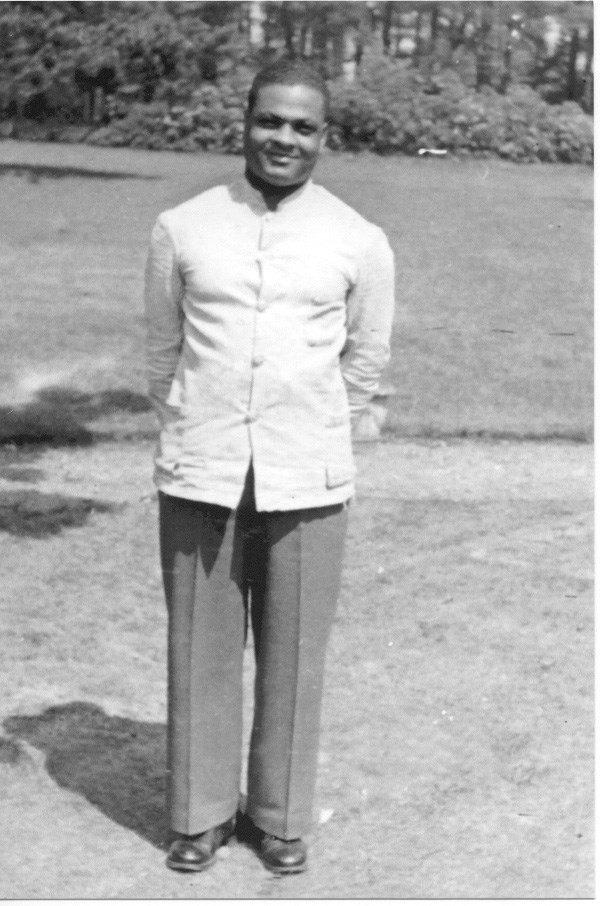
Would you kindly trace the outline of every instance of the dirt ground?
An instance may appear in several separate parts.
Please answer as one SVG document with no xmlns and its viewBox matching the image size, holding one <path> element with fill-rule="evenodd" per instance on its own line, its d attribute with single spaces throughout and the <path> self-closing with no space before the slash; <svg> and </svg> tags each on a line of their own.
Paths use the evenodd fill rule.
<svg viewBox="0 0 600 906">
<path fill-rule="evenodd" d="M 199 876 L 178 875 L 164 868 L 165 619 L 156 547 L 156 502 L 150 478 L 150 441 L 0 453 L 0 618 L 8 639 L 0 670 L 0 831 L 2 842 L 1 898 L 580 898 L 593 896 L 592 447 L 586 444 L 391 442 L 359 447 L 359 491 L 353 504 L 344 584 L 329 655 L 317 800 L 308 874 L 273 880 L 250 851 L 235 843 L 222 850 L 215 868 Z M 246 677 L 249 722 L 252 658 L 248 650 Z"/>
</svg>

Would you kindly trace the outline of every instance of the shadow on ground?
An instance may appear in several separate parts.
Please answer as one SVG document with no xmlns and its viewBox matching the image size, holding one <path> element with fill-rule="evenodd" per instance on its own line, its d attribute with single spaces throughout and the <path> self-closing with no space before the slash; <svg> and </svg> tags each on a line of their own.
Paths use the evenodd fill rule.
<svg viewBox="0 0 600 906">
<path fill-rule="evenodd" d="M 45 766 L 50 776 L 59 786 L 84 797 L 113 821 L 158 847 L 163 847 L 167 836 L 165 813 L 166 730 L 163 724 L 142 722 L 106 714 L 102 708 L 86 702 L 75 702 L 53 707 L 36 716 L 11 716 L 4 721 L 4 729 L 14 738 L 4 743 L 13 750 L 21 740 L 41 751 L 45 757 Z"/>
<path fill-rule="evenodd" d="M 0 479 L 16 482 L 27 482 L 31 484 L 35 483 L 43 478 L 44 472 L 39 468 L 23 466 L 11 464 L 0 464 Z"/>
<path fill-rule="evenodd" d="M 42 493 L 36 490 L 24 489 L 19 490 L 0 492 L 0 531 L 19 536 L 45 537 L 58 534 L 65 528 L 84 525 L 89 515 L 94 512 L 114 512 L 119 506 L 88 498 L 71 497 L 59 494 Z"/>
<path fill-rule="evenodd" d="M 42 455 L 42 448 L 33 446 L 21 447 L 14 445 L 0 443 L 0 480 L 11 482 L 27 482 L 31 484 L 35 484 L 44 477 L 44 471 L 34 465 Z"/>
<path fill-rule="evenodd" d="M 44 444 L 56 446 L 87 446 L 94 442 L 96 435 L 86 424 L 95 420 L 123 413 L 136 414 L 148 412 L 153 408 L 147 396 L 122 388 L 88 393 L 65 387 L 56 386 L 45 388 L 37 393 L 33 401 L 19 406 L 0 406 L 0 444 L 13 444 L 17 446 L 32 444 Z"/>
<path fill-rule="evenodd" d="M 61 178 L 70 177 L 93 178 L 106 180 L 117 179 L 134 179 L 153 180 L 162 178 L 158 176 L 130 172 L 99 170 L 65 166 L 56 166 L 18 163 L 20 164 L 5 163 L 0 165 L 0 176 L 7 173 L 11 175 L 27 176 L 31 182 L 36 182 L 41 178 Z"/>
</svg>

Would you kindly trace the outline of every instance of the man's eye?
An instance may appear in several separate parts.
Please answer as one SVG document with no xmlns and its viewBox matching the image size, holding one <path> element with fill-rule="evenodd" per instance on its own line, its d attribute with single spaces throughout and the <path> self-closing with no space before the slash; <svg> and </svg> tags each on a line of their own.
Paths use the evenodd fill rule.
<svg viewBox="0 0 600 906">
<path fill-rule="evenodd" d="M 305 136 L 311 135 L 316 132 L 316 128 L 306 125 L 308 126 L 299 126 L 296 131 Z"/>
</svg>

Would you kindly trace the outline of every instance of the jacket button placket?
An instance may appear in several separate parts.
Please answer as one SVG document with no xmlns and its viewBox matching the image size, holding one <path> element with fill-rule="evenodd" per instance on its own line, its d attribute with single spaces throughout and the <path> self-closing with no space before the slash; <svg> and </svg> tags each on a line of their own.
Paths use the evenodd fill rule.
<svg viewBox="0 0 600 906">
<path fill-rule="evenodd" d="M 265 356 L 261 350 L 264 342 L 263 320 L 260 316 L 267 311 L 266 286 L 267 282 L 265 269 L 265 234 L 272 215 L 266 214 L 262 219 L 256 259 L 260 273 L 259 288 L 256 309 L 257 314 L 255 318 L 251 365 L 251 388 L 248 415 L 245 422 L 250 425 L 256 423 L 258 416 L 258 410 L 260 406 L 260 385 L 257 380 L 257 370 L 265 361 Z M 254 436 L 251 443 L 254 449 Z"/>
</svg>

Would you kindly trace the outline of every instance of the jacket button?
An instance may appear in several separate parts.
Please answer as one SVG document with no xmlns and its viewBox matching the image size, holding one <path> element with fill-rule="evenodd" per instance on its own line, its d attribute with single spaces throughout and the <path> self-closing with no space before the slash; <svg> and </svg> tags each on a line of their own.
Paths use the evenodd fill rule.
<svg viewBox="0 0 600 906">
<path fill-rule="evenodd" d="M 264 356 L 260 355 L 256 355 L 258 356 L 253 357 L 252 362 L 253 367 L 257 367 L 263 364 L 264 360 Z"/>
<path fill-rule="evenodd" d="M 264 312 L 267 306 L 266 302 L 263 300 L 259 300 L 257 303 L 257 310 L 261 312 Z"/>
</svg>

